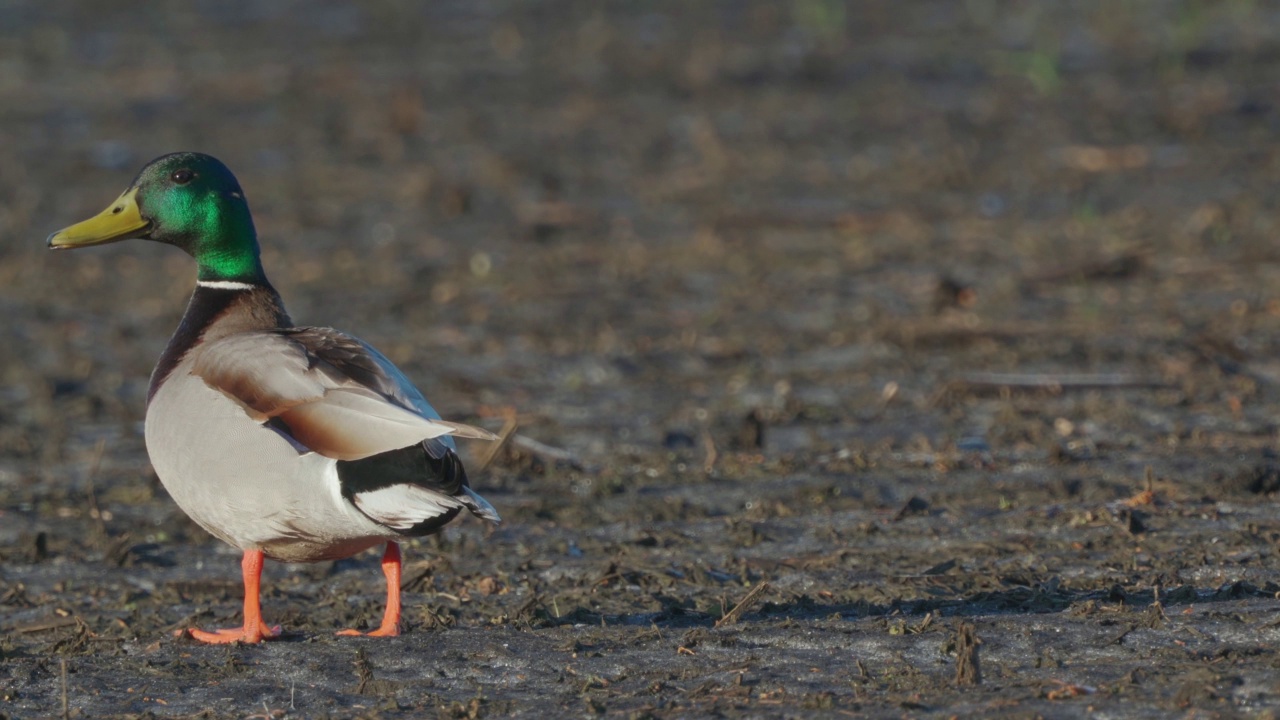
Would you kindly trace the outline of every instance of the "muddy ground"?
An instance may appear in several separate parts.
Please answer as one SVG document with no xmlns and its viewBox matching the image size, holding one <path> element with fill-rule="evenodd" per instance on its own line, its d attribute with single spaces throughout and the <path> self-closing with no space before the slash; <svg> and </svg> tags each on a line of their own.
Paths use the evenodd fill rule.
<svg viewBox="0 0 1280 720">
<path fill-rule="evenodd" d="M 1280 705 L 1280 456 L 1280 242 L 1275 187 L 1280 178 L 1280 16 L 1263 2 L 791 2 L 345 3 L 0 3 L 0 719 L 68 717 L 630 717 L 1273 717 Z M 470 519 L 406 549 L 407 635 L 393 640 L 334 638 L 337 628 L 377 623 L 383 596 L 375 553 L 332 564 L 267 567 L 264 610 L 288 635 L 262 647 L 206 647 L 172 637 L 174 629 L 239 620 L 238 558 L 178 512 L 152 474 L 141 439 L 147 375 L 192 290 L 192 263 L 177 251 L 139 242 L 53 255 L 42 248 L 46 234 L 103 208 L 150 157 L 181 148 L 217 154 L 238 174 L 257 216 L 268 271 L 299 321 L 353 330 L 401 364 L 447 417 L 500 430 L 514 413 L 519 429 L 499 451 L 467 445 L 472 481 L 506 519 L 493 531 Z"/>
</svg>

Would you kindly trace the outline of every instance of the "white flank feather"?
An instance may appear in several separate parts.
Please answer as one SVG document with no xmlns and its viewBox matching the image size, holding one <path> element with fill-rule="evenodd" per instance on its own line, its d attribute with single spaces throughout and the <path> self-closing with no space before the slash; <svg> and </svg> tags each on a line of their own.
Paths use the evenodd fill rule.
<svg viewBox="0 0 1280 720">
<path fill-rule="evenodd" d="M 421 523 L 463 506 L 463 500 L 412 485 L 401 484 L 366 492 L 356 493 L 353 499 L 356 506 L 374 521 L 396 530 L 408 530 Z"/>
</svg>

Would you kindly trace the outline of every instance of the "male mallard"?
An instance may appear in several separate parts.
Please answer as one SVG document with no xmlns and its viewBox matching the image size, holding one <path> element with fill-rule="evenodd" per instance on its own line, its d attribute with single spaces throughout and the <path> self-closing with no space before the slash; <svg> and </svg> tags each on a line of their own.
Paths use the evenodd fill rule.
<svg viewBox="0 0 1280 720">
<path fill-rule="evenodd" d="M 264 275 L 252 216 L 237 180 L 219 160 L 199 153 L 175 153 L 156 159 L 143 168 L 126 191 L 102 213 L 49 236 L 50 248 L 75 248 L 139 237 L 171 244 L 190 254 L 199 264 L 196 287 L 186 311 L 150 378 L 144 439 L 156 473 L 179 506 L 209 533 L 244 551 L 242 567 L 245 591 L 243 628 L 206 632 L 191 628 L 191 636 L 208 643 L 257 642 L 280 634 L 261 620 L 259 586 L 264 556 L 289 563 L 345 558 L 386 541 L 382 565 L 387 582 L 387 606 L 381 626 L 368 635 L 391 636 L 399 634 L 401 558 L 396 540 L 435 533 L 465 509 L 484 519 L 499 522 L 495 508 L 471 490 L 451 436 L 494 440 L 488 431 L 442 420 L 402 373 L 378 351 L 354 337 L 328 328 L 294 327 L 279 296 Z"/>
</svg>

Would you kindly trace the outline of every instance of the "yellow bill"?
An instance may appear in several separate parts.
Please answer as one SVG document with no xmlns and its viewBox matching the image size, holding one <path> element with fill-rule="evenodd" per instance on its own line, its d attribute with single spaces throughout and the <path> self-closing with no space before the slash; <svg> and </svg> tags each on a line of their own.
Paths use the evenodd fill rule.
<svg viewBox="0 0 1280 720">
<path fill-rule="evenodd" d="M 91 218 L 54 233 L 48 237 L 48 246 L 55 249 L 81 247 L 108 243 L 140 236 L 148 227 L 150 223 L 142 218 L 136 201 L 137 188 L 132 188 L 124 193 L 105 210 Z"/>
</svg>

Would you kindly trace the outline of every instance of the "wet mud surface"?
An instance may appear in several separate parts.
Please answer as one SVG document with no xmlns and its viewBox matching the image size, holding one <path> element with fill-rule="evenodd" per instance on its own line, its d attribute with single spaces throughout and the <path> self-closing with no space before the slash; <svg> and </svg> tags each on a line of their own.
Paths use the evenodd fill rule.
<svg viewBox="0 0 1280 720">
<path fill-rule="evenodd" d="M 61 717 L 114 717 L 1199 717 L 1272 716 L 1280 705 L 1277 418 L 1280 414 L 1280 264 L 1276 201 L 1280 17 L 1255 3 L 796 3 L 309 3 L 134 6 L 0 4 L 0 718 Z M 239 557 L 182 516 L 152 474 L 140 437 L 148 374 L 192 290 L 192 263 L 176 251 L 139 242 L 58 254 L 42 249 L 47 233 L 102 209 L 149 158 L 180 148 L 214 153 L 237 173 L 256 214 L 267 270 L 298 321 L 353 331 L 399 363 L 447 418 L 513 432 L 496 453 L 481 442 L 464 447 L 473 484 L 505 517 L 494 530 L 468 519 L 405 549 L 406 635 L 392 640 L 334 638 L 336 629 L 376 625 L 384 600 L 376 554 L 305 567 L 267 563 L 263 610 L 287 635 L 259 647 L 203 647 L 173 632 L 239 621 Z"/>
</svg>

